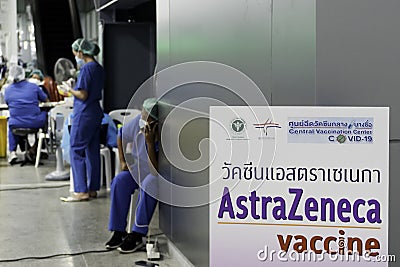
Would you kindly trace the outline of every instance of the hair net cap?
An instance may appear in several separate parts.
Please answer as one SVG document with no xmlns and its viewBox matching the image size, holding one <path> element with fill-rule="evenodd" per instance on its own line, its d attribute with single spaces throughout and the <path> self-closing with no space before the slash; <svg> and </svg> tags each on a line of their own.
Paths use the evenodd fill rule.
<svg viewBox="0 0 400 267">
<path fill-rule="evenodd" d="M 158 110 L 157 99 L 153 98 L 147 98 L 143 103 L 143 109 L 153 118 L 157 120 L 158 120 Z"/>
<path fill-rule="evenodd" d="M 10 79 L 16 82 L 18 82 L 25 79 L 25 73 L 24 69 L 20 66 L 16 65 L 12 65 L 9 72 Z"/>
<path fill-rule="evenodd" d="M 81 42 L 85 39 L 81 38 L 79 38 L 75 40 L 71 46 L 74 51 L 80 51 L 80 46 Z"/>
<path fill-rule="evenodd" d="M 44 76 L 41 70 L 37 69 L 33 70 L 30 74 L 29 77 L 30 79 L 33 75 L 37 74 L 36 75 L 40 76 L 40 79 L 43 80 L 44 78 Z"/>
<path fill-rule="evenodd" d="M 71 46 L 73 50 L 78 52 L 81 51 L 84 55 L 95 56 L 99 54 L 100 50 L 100 49 L 98 46 L 98 45 L 83 38 L 77 38 L 79 39 L 75 40 Z"/>
</svg>

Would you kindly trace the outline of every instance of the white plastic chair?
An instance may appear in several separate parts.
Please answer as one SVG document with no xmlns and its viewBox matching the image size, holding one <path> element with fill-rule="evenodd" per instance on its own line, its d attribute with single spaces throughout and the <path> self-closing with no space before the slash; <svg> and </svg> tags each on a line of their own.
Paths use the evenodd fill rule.
<svg viewBox="0 0 400 267">
<path fill-rule="evenodd" d="M 50 140 L 55 142 L 56 147 L 56 170 L 46 175 L 45 178 L 47 180 L 66 180 L 70 177 L 70 172 L 65 170 L 64 163 L 63 155 L 61 145 L 61 141 L 63 134 L 64 121 L 68 118 L 73 111 L 72 107 L 68 105 L 64 105 L 53 108 L 50 113 L 50 125 L 49 123 L 50 130 L 49 130 L 52 135 Z"/>
<path fill-rule="evenodd" d="M 55 139 L 57 140 L 61 140 L 64 120 L 73 112 L 73 108 L 71 106 L 67 105 L 60 105 L 51 109 L 49 113 L 49 129 L 53 134 Z M 39 135 L 38 146 L 35 164 L 35 168 L 38 168 L 43 140 L 47 138 L 47 139 L 51 138 L 49 132 L 47 133 L 40 132 Z M 56 156 L 59 157 L 58 152 L 58 148 Z M 58 114 L 62 115 L 61 117 L 56 115 Z M 57 167 L 59 167 L 58 164 Z"/>
<path fill-rule="evenodd" d="M 104 170 L 105 168 L 105 173 L 106 185 L 107 191 L 110 191 L 112 175 L 111 158 L 111 154 L 109 148 L 105 146 L 102 146 L 100 149 L 101 169 L 100 177 L 104 177 L 103 168 Z"/>
<path fill-rule="evenodd" d="M 50 137 L 51 136 L 47 133 L 44 133 L 40 128 L 38 135 L 38 142 L 36 158 L 35 163 L 35 168 L 38 168 L 40 159 L 42 146 L 44 138 L 45 139 L 49 139 Z"/>
<path fill-rule="evenodd" d="M 135 109 L 118 109 L 120 110 L 115 110 L 110 112 L 109 115 L 112 119 L 123 124 L 126 122 L 128 122 L 133 119 L 138 115 L 141 114 L 141 110 Z M 135 198 L 134 194 L 132 194 L 131 199 L 127 228 L 127 232 L 131 232 L 133 207 L 135 202 Z M 117 175 L 120 170 L 120 162 L 119 158 L 118 149 L 113 147 L 113 151 L 115 155 L 115 175 Z"/>
<path fill-rule="evenodd" d="M 119 110 L 114 110 L 109 113 L 109 116 L 114 120 L 123 124 L 133 119 L 138 115 L 141 114 L 141 110 L 135 109 L 117 109 Z"/>
<path fill-rule="evenodd" d="M 142 110 L 134 109 L 120 109 L 109 112 L 109 115 L 113 120 L 121 123 L 122 125 L 125 121 L 127 122 L 133 119 L 142 112 L 140 111 Z M 113 147 L 113 151 L 115 155 L 115 171 L 114 175 L 116 176 L 119 173 L 120 169 L 120 162 L 119 158 L 118 149 Z"/>
</svg>

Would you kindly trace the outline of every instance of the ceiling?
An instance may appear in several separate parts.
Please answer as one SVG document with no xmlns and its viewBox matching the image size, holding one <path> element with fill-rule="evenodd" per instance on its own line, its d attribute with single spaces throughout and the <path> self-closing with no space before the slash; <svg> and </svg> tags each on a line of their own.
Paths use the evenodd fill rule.
<svg viewBox="0 0 400 267">
<path fill-rule="evenodd" d="M 76 3 L 80 12 L 87 12 L 100 7 L 113 0 L 76 0 Z M 130 9 L 142 3 L 150 1 L 151 0 L 118 0 L 118 1 L 114 3 L 108 7 L 106 8 L 115 9 Z M 31 0 L 17 0 L 17 7 L 18 13 L 24 13 L 26 10 L 26 5 L 28 5 Z"/>
<path fill-rule="evenodd" d="M 112 4 L 108 7 L 106 8 L 117 9 L 131 9 L 142 3 L 150 1 L 151 0 L 118 0 L 118 1 Z M 98 8 L 112 1 L 112 0 L 94 0 L 95 1 L 96 1 L 96 8 Z M 82 0 L 77 0 L 77 2 L 91 1 L 93 5 L 93 0 Z"/>
</svg>

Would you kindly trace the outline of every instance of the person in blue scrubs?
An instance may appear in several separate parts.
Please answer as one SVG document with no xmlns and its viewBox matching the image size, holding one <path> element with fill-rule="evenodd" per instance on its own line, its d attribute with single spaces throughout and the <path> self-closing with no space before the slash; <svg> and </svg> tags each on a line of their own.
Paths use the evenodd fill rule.
<svg viewBox="0 0 400 267">
<path fill-rule="evenodd" d="M 70 157 L 72 170 L 74 181 L 74 194 L 68 197 L 62 197 L 61 201 L 71 202 L 89 200 L 89 197 L 95 198 L 100 187 L 100 130 L 103 112 L 99 102 L 102 97 L 102 91 L 104 84 L 104 72 L 103 68 L 94 58 L 100 51 L 99 47 L 95 44 L 85 39 L 79 38 L 72 45 L 72 50 L 78 65 L 83 64 L 80 70 L 74 89 L 64 87 L 64 90 L 70 93 L 74 96 L 74 100 L 73 111 L 74 115 L 71 126 L 70 139 Z"/>
<path fill-rule="evenodd" d="M 158 175 L 157 171 L 158 165 L 158 144 L 157 140 L 158 110 L 155 98 L 151 98 L 144 101 L 142 113 L 122 127 L 120 129 L 117 141 L 122 170 L 113 180 L 111 184 L 111 202 L 109 224 L 108 229 L 114 232 L 111 238 L 105 245 L 107 249 L 113 249 L 117 248 L 122 253 L 130 253 L 136 251 L 144 246 L 142 239 L 148 234 L 148 227 L 157 204 L 158 183 L 157 179 Z M 127 234 L 126 229 L 129 210 L 131 200 L 131 196 L 137 188 L 140 191 L 136 205 L 136 211 L 135 218 L 131 233 Z M 123 153 L 124 148 L 130 143 L 132 146 L 132 151 L 131 155 L 134 162 L 128 169 L 128 164 L 133 163 L 126 159 L 127 153 Z"/>
<path fill-rule="evenodd" d="M 45 93 L 48 99 L 50 99 L 50 94 L 48 90 L 44 87 L 44 81 L 43 83 L 44 77 L 43 72 L 39 69 L 35 69 L 29 74 L 28 81 L 34 83 L 39 86 L 41 90 Z"/>
<path fill-rule="evenodd" d="M 17 162 L 18 158 L 16 153 L 17 145 L 21 143 L 21 137 L 13 134 L 11 129 L 18 128 L 32 128 L 36 129 L 43 128 L 45 125 L 47 117 L 47 113 L 45 111 L 41 111 L 39 107 L 39 102 L 47 102 L 48 98 L 38 86 L 25 80 L 25 73 L 23 68 L 19 66 L 12 66 L 10 69 L 9 76 L 14 82 L 8 86 L 5 91 L 5 101 L 8 106 L 10 112 L 8 137 L 9 143 L 9 163 L 14 164 Z M 31 156 L 35 154 L 34 150 L 36 149 L 36 142 L 35 144 L 30 152 Z"/>
<path fill-rule="evenodd" d="M 117 127 L 112 119 L 108 114 L 104 113 L 103 116 L 104 116 L 101 123 L 102 127 L 107 124 L 107 130 L 105 140 L 100 140 L 106 142 L 105 145 L 106 145 L 110 148 L 117 147 L 117 136 L 118 132 Z M 69 128 L 70 124 L 73 120 L 73 113 L 72 113 L 64 120 L 64 124 L 62 134 L 61 145 L 63 158 L 66 162 L 70 163 L 70 137 Z"/>
</svg>

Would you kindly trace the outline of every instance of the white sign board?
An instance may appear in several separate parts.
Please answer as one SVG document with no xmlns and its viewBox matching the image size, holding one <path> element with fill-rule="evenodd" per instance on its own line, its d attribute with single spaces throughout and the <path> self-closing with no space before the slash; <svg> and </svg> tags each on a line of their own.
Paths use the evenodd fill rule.
<svg viewBox="0 0 400 267">
<path fill-rule="evenodd" d="M 313 107 L 210 107 L 210 114 L 210 263 L 210 267 L 231 266 L 343 266 L 387 266 L 388 244 L 389 108 Z"/>
</svg>

